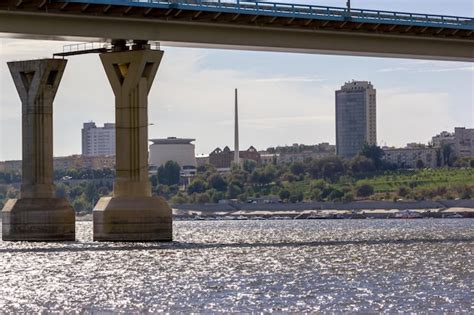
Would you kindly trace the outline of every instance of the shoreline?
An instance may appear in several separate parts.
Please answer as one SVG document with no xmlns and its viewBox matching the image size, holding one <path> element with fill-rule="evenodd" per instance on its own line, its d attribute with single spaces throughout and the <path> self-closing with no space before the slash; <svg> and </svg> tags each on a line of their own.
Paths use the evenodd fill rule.
<svg viewBox="0 0 474 315">
<path fill-rule="evenodd" d="M 263 210 L 244 210 L 222 211 L 207 210 L 203 211 L 197 210 L 185 210 L 173 208 L 173 220 L 181 221 L 190 220 L 288 220 L 313 220 L 336 219 L 413 219 L 432 218 L 436 219 L 449 218 L 474 218 L 474 208 L 452 207 L 454 208 L 432 209 L 401 210 L 399 209 L 375 209 L 353 210 L 335 210 L 331 209 L 311 210 L 279 210 L 275 211 Z M 76 221 L 92 221 L 92 213 L 85 215 L 76 215 Z"/>
</svg>

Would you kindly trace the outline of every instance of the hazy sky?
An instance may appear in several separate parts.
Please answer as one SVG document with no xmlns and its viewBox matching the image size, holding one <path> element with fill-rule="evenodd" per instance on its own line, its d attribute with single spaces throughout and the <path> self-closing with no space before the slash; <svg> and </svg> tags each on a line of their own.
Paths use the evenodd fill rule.
<svg viewBox="0 0 474 315">
<path fill-rule="evenodd" d="M 178 48 L 164 47 L 165 54 L 149 98 L 149 122 L 155 124 L 149 128 L 149 138 L 174 136 L 196 138 L 196 154 L 208 153 L 216 147 L 233 146 L 233 88 L 239 88 L 240 102 L 240 135 L 241 149 L 253 145 L 260 150 L 272 146 L 296 143 L 312 144 L 322 142 L 335 143 L 335 116 L 334 91 L 348 80 L 370 80 L 377 90 L 377 137 L 380 145 L 402 146 L 409 142 L 427 142 L 434 135 L 443 130 L 452 131 L 455 126 L 474 127 L 474 65 L 470 63 L 426 61 L 399 59 L 332 56 L 320 55 Z M 114 97 L 97 55 L 71 56 L 54 104 L 54 155 L 59 156 L 81 153 L 81 130 L 83 122 L 94 121 L 99 125 L 114 121 Z M 64 42 L 52 41 L 0 39 L 0 160 L 21 159 L 21 103 L 6 65 L 6 61 L 46 57 L 61 50 Z M 446 14 L 474 17 L 473 1 L 469 0 L 423 0 L 361 1 L 352 0 L 352 7 Z M 346 1 L 296 1 L 324 5 L 343 6 Z"/>
</svg>

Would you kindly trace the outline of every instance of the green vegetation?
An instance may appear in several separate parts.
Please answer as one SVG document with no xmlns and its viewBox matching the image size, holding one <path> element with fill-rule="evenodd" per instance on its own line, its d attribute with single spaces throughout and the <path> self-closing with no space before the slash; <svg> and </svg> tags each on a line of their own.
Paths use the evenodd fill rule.
<svg viewBox="0 0 474 315">
<path fill-rule="evenodd" d="M 474 159 L 451 159 L 452 167 L 429 169 L 423 168 L 422 163 L 417 163 L 418 168 L 413 170 L 401 170 L 385 162 L 382 158 L 383 153 L 377 146 L 366 146 L 357 157 L 347 160 L 334 156 L 318 159 L 311 159 L 286 165 L 274 165 L 258 166 L 252 161 L 245 161 L 242 168 L 234 167 L 229 173 L 221 174 L 211 165 L 202 166 L 197 169 L 197 175 L 184 187 L 180 181 L 178 164 L 170 161 L 163 166 L 150 178 L 154 195 L 162 196 L 173 204 L 192 203 L 215 203 L 223 199 L 237 199 L 244 202 L 258 198 L 263 198 L 292 203 L 304 201 L 334 201 L 349 202 L 355 200 L 406 200 L 474 198 Z M 67 198 L 78 212 L 89 213 L 101 196 L 110 196 L 113 186 L 114 171 L 107 169 L 102 170 L 72 170 L 55 172 L 56 196 Z M 0 173 L 0 204 L 2 208 L 7 199 L 19 197 L 20 174 Z"/>
<path fill-rule="evenodd" d="M 56 181 L 56 197 L 68 199 L 71 204 L 78 213 L 90 213 L 100 197 L 111 195 L 113 188 L 113 179 L 116 171 L 109 169 L 94 170 L 84 169 L 79 170 L 73 169 L 65 171 L 55 171 L 54 177 Z M 9 172 L 5 173 L 0 172 L 0 208 L 2 208 L 8 199 L 20 198 L 20 191 L 21 175 L 17 173 L 13 173 Z"/>
<path fill-rule="evenodd" d="M 383 152 L 375 146 L 366 146 L 360 155 L 351 160 L 345 160 L 335 156 L 314 160 L 310 159 L 306 161 L 279 166 L 275 165 L 257 166 L 252 163 L 244 163 L 242 169 L 234 168 L 227 174 L 218 174 L 214 167 L 209 165 L 199 168 L 197 174 L 185 191 L 181 191 L 175 186 L 169 186 L 157 185 L 154 189 L 156 194 L 169 199 L 172 204 L 217 202 L 222 199 L 237 199 L 243 202 L 257 198 L 279 198 L 284 202 L 319 201 L 338 201 L 347 202 L 355 200 L 388 200 L 409 199 L 413 200 L 467 198 L 474 197 L 474 164 L 467 160 L 460 164 L 454 164 L 462 167 L 454 168 L 424 169 L 420 164 L 417 170 L 399 170 L 383 161 L 382 156 Z"/>
<path fill-rule="evenodd" d="M 159 184 L 168 185 L 176 185 L 179 183 L 180 179 L 180 169 L 181 169 L 178 163 L 173 161 L 168 161 L 164 164 L 166 165 L 162 165 L 158 168 L 157 175 L 157 180 Z"/>
</svg>

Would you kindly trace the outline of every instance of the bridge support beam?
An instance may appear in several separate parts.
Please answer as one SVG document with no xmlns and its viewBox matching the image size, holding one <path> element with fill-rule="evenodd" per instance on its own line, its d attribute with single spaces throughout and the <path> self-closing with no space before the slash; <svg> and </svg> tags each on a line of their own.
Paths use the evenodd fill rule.
<svg viewBox="0 0 474 315">
<path fill-rule="evenodd" d="M 75 212 L 67 200 L 62 198 L 54 198 L 53 171 L 53 126 L 52 122 L 53 102 L 61 80 L 67 61 L 56 59 L 43 59 L 13 62 L 9 62 L 8 65 L 22 103 L 22 174 L 21 199 L 10 199 L 3 208 L 2 233 L 3 240 L 22 241 L 75 241 Z"/>
<path fill-rule="evenodd" d="M 93 211 L 94 240 L 99 241 L 172 241 L 172 216 L 171 209 L 163 198 L 151 196 L 151 185 L 148 174 L 148 95 L 163 55 L 163 51 L 155 51 L 142 47 L 136 46 L 138 50 L 103 53 L 100 57 L 115 96 L 116 132 L 116 176 L 113 197 L 105 197 L 100 199 Z"/>
</svg>

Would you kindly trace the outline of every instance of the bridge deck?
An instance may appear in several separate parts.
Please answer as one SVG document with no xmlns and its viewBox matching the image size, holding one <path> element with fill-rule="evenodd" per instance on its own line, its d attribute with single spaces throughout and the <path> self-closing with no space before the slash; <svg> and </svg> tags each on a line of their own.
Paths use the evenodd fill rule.
<svg viewBox="0 0 474 315">
<path fill-rule="evenodd" d="M 328 30 L 416 36 L 467 39 L 474 39 L 474 18 L 462 17 L 359 9 L 351 9 L 336 7 L 267 2 L 231 0 L 217 0 L 213 1 L 193 0 L 49 0 L 16 0 L 0 2 L 0 9 L 15 10 L 26 10 L 50 12 L 59 12 L 63 14 L 85 14 L 105 16 L 136 17 L 143 19 L 159 19 L 169 21 L 175 20 L 179 21 L 223 23 L 227 24 L 294 28 L 318 30 Z"/>
</svg>

